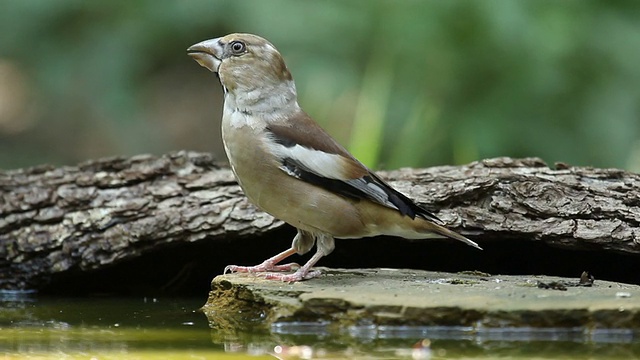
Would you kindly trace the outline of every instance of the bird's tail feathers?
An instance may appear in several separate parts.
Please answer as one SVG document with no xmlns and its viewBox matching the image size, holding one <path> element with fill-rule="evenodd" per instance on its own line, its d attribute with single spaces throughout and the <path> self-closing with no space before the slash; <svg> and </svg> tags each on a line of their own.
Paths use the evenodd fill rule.
<svg viewBox="0 0 640 360">
<path fill-rule="evenodd" d="M 420 222 L 422 226 L 417 230 L 421 233 L 435 233 L 439 235 L 457 240 L 463 242 L 468 245 L 481 250 L 483 249 L 475 242 L 443 226 L 439 225 L 427 220 Z"/>
</svg>

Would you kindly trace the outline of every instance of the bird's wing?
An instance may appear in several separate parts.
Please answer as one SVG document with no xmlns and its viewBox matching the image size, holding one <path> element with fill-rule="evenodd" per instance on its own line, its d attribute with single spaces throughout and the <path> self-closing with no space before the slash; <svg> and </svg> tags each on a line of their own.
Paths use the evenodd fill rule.
<svg viewBox="0 0 640 360">
<path fill-rule="evenodd" d="M 418 216 L 438 223 L 442 223 L 434 214 L 416 204 L 410 199 L 394 189 L 356 159 L 321 128 L 306 113 L 301 113 L 297 118 L 293 119 L 286 125 L 269 125 L 266 130 L 271 140 L 271 150 L 277 157 L 281 164 L 281 169 L 289 175 L 346 197 L 361 200 L 368 200 L 399 211 L 402 214 L 414 218 Z"/>
</svg>

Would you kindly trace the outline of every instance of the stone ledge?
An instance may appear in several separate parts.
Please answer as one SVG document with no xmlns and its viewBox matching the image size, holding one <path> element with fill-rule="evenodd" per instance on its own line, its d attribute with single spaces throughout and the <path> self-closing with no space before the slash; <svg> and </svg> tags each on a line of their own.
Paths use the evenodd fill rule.
<svg viewBox="0 0 640 360">
<path fill-rule="evenodd" d="M 592 287 L 576 286 L 579 280 L 545 276 L 507 276 L 476 273 L 442 273 L 401 269 L 333 269 L 321 268 L 324 274 L 319 278 L 292 284 L 271 281 L 249 274 L 230 274 L 217 276 L 212 282 L 212 291 L 203 309 L 213 327 L 230 327 L 236 329 L 259 326 L 286 329 L 288 324 L 321 325 L 330 331 L 342 329 L 346 327 L 386 326 L 447 327 L 470 332 L 509 328 L 548 329 L 589 332 L 609 329 L 629 331 L 637 334 L 640 330 L 640 286 L 596 280 Z M 567 284 L 565 291 L 538 287 L 539 282 Z"/>
</svg>

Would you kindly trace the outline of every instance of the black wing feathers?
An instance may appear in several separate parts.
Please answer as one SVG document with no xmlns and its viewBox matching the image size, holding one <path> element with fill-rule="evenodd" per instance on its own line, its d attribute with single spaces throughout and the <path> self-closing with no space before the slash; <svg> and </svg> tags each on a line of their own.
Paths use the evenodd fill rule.
<svg viewBox="0 0 640 360">
<path fill-rule="evenodd" d="M 390 202 L 395 205 L 402 214 L 409 216 L 413 219 L 417 216 L 440 223 L 443 223 L 436 215 L 420 206 L 416 204 L 411 199 L 394 189 L 371 171 L 370 175 L 377 185 L 384 190 L 387 195 Z"/>
<path fill-rule="evenodd" d="M 376 175 L 370 172 L 368 176 L 347 181 L 326 178 L 318 175 L 292 158 L 284 158 L 282 162 L 283 169 L 290 175 L 302 180 L 346 197 L 355 200 L 366 200 L 375 202 L 385 206 L 395 208 L 403 215 L 409 216 L 413 219 L 417 216 L 439 223 L 443 222 L 431 212 L 419 206 L 406 196 L 392 188 Z"/>
<path fill-rule="evenodd" d="M 355 188 L 348 185 L 342 181 L 328 178 L 320 176 L 310 171 L 306 170 L 304 166 L 291 158 L 286 158 L 282 160 L 283 169 L 290 175 L 304 181 L 339 194 L 348 198 L 356 200 L 364 198 L 364 193 Z"/>
<path fill-rule="evenodd" d="M 280 159 L 283 171 L 301 180 L 331 191 L 354 200 L 368 200 L 390 208 L 396 209 L 402 214 L 414 218 L 418 216 L 439 223 L 443 222 L 429 211 L 417 205 L 410 199 L 394 189 L 359 162 L 345 149 L 336 142 L 305 113 L 300 113 L 296 120 L 300 127 L 277 125 L 270 125 L 266 129 L 273 141 L 286 148 L 294 148 L 300 146 L 330 155 L 338 155 L 352 160 L 358 165 L 358 174 L 354 178 L 342 179 L 329 178 L 322 175 L 324 169 L 315 169 L 307 167 L 293 156 L 284 157 Z"/>
</svg>

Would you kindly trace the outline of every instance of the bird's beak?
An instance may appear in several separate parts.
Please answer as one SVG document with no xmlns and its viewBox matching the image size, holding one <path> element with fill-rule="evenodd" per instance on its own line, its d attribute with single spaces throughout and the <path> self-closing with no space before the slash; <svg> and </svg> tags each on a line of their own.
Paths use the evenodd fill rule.
<svg viewBox="0 0 640 360">
<path fill-rule="evenodd" d="M 187 53 L 202 66 L 213 72 L 217 72 L 220 65 L 223 51 L 223 49 L 219 41 L 219 37 L 214 39 L 206 40 L 193 45 L 187 49 Z"/>
</svg>

